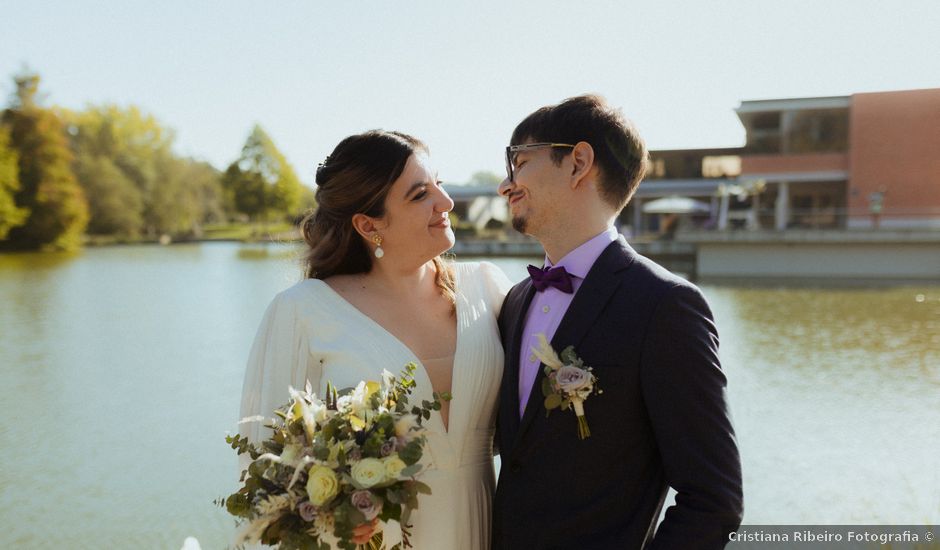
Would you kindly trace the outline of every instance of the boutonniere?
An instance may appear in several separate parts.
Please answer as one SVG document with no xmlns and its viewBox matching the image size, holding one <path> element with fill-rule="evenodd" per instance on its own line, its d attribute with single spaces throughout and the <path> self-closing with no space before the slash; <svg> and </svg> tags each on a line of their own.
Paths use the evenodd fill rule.
<svg viewBox="0 0 940 550">
<path fill-rule="evenodd" d="M 597 379 L 590 367 L 585 367 L 584 362 L 575 354 L 573 346 L 569 346 L 561 352 L 560 356 L 551 346 L 544 334 L 540 333 L 536 335 L 539 341 L 539 348 L 531 348 L 536 357 L 545 365 L 544 370 L 546 377 L 542 383 L 542 392 L 545 397 L 544 404 L 547 416 L 553 409 L 560 407 L 563 411 L 572 407 L 578 419 L 579 437 L 583 440 L 591 435 L 584 412 L 584 401 L 597 389 L 598 394 L 603 393 L 597 386 Z"/>
</svg>

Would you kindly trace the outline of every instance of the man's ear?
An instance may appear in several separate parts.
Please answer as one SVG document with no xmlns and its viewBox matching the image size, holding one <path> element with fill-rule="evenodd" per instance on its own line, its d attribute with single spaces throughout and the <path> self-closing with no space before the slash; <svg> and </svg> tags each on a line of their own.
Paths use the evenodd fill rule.
<svg viewBox="0 0 940 550">
<path fill-rule="evenodd" d="M 353 227 L 362 237 L 368 241 L 371 241 L 373 236 L 378 232 L 378 220 L 361 213 L 355 213 L 351 220 Z"/>
<path fill-rule="evenodd" d="M 592 146 L 588 142 L 581 141 L 576 144 L 572 153 L 573 164 L 571 178 L 571 185 L 572 189 L 576 188 L 590 180 L 592 175 L 596 176 L 596 171 L 594 151 Z"/>
</svg>

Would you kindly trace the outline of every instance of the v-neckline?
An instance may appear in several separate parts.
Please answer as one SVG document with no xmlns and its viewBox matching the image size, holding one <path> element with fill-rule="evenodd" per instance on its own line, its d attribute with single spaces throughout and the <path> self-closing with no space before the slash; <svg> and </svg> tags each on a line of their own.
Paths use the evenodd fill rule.
<svg viewBox="0 0 940 550">
<path fill-rule="evenodd" d="M 341 303 L 379 331 L 383 333 L 401 349 L 407 353 L 413 360 L 422 374 L 425 382 L 430 389 L 432 394 L 435 392 L 425 365 L 412 349 L 377 321 L 358 308 L 323 280 L 317 279 L 311 279 L 320 283 Z M 454 359 L 451 369 L 451 386 L 447 391 L 452 394 L 457 372 L 458 359 L 461 340 L 461 316 L 462 310 L 459 292 L 455 297 L 455 313 L 456 331 L 454 353 Z M 448 424 L 445 426 L 439 411 L 435 412 L 445 435 L 450 433 L 450 428 L 453 424 L 453 414 L 448 414 Z M 456 269 L 456 278 L 459 287 L 460 272 Z M 453 413 L 452 406 L 449 413 Z"/>
</svg>

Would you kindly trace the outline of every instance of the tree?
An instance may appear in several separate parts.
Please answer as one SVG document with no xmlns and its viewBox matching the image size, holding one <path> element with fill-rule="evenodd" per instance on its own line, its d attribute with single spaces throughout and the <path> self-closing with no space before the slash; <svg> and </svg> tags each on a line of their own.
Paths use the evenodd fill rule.
<svg viewBox="0 0 940 550">
<path fill-rule="evenodd" d="M 15 197 L 17 207 L 28 209 L 29 215 L 23 224 L 10 229 L 8 236 L 10 245 L 27 249 L 50 248 L 67 249 L 79 246 L 82 234 L 88 221 L 88 210 L 84 195 L 72 171 L 72 156 L 67 145 L 62 122 L 54 112 L 39 106 L 37 99 L 40 77 L 35 74 L 24 72 L 14 77 L 16 88 L 10 107 L 3 112 L 2 123 L 9 133 L 11 147 L 17 152 L 20 188 Z"/>
<path fill-rule="evenodd" d="M 193 194 L 194 200 L 199 206 L 196 222 L 200 224 L 209 223 L 224 223 L 227 219 L 224 194 L 221 183 L 221 174 L 217 169 L 207 162 L 189 159 L 185 159 L 185 178 Z"/>
<path fill-rule="evenodd" d="M 129 238 L 144 234 L 152 238 L 162 234 L 181 235 L 198 235 L 205 221 L 221 221 L 226 219 L 218 172 L 206 163 L 178 157 L 172 152 L 173 132 L 165 128 L 152 116 L 133 106 L 123 108 L 113 105 L 101 105 L 68 114 L 72 147 L 75 154 L 79 180 L 89 195 L 103 193 L 108 195 L 90 201 L 93 217 L 102 223 L 94 223 L 91 230 Z"/>
<path fill-rule="evenodd" d="M 92 106 L 81 112 L 67 112 L 72 148 L 75 155 L 79 181 L 87 193 L 107 192 L 127 201 L 114 198 L 103 198 L 91 201 L 93 217 L 111 221 L 103 226 L 97 225 L 93 232 L 103 230 L 116 236 L 132 238 L 143 233 L 153 237 L 168 230 L 158 221 L 163 217 L 154 207 L 156 189 L 166 177 L 159 172 L 158 167 L 165 158 L 172 157 L 173 134 L 161 126 L 153 116 L 143 113 L 136 107 L 121 108 L 115 105 Z"/>
<path fill-rule="evenodd" d="M 133 239 L 139 235 L 143 225 L 143 201 L 142 194 L 130 179 L 106 156 L 82 157 L 76 161 L 76 174 L 84 189 L 88 200 L 91 217 L 87 233 L 99 235 L 109 235 Z"/>
<path fill-rule="evenodd" d="M 222 180 L 230 201 L 236 210 L 254 219 L 260 218 L 266 220 L 272 215 L 284 218 L 296 214 L 302 200 L 303 188 L 293 169 L 264 130 L 256 124 L 246 141 L 239 158 L 228 167 Z"/>
<path fill-rule="evenodd" d="M 202 233 L 202 225 L 209 221 L 221 221 L 226 218 L 222 208 L 223 201 L 218 172 L 209 164 L 192 160 L 166 156 L 157 166 L 161 179 L 152 196 L 152 209 L 154 222 L 166 232 L 172 234 L 199 237 Z"/>
<path fill-rule="evenodd" d="M 15 200 L 15 193 L 20 190 L 18 163 L 18 157 L 15 150 L 9 147 L 10 138 L 8 129 L 0 126 L 0 240 L 5 239 L 10 229 L 20 225 L 28 219 L 29 209 L 17 207 Z"/>
</svg>

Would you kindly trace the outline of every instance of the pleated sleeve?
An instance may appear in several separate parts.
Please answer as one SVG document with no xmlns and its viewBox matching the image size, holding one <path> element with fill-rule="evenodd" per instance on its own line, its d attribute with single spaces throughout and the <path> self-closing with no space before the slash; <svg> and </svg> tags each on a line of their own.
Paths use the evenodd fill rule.
<svg viewBox="0 0 940 550">
<path fill-rule="evenodd" d="M 309 336 L 309 320 L 301 312 L 301 301 L 305 295 L 297 286 L 277 295 L 268 307 L 264 315 L 249 354 L 244 380 L 239 419 L 259 415 L 272 419 L 274 410 L 290 402 L 289 386 L 302 390 L 309 376 L 315 376 L 317 372 L 308 372 L 310 365 Z M 268 422 L 251 422 L 239 424 L 239 433 L 255 443 L 271 435 L 271 430 L 263 426 Z M 320 380 L 311 380 L 311 384 L 318 384 Z"/>
<path fill-rule="evenodd" d="M 494 315 L 498 317 L 503 302 L 512 284 L 502 270 L 494 264 L 490 262 L 482 261 L 479 265 L 479 271 L 482 278 L 482 284 L 486 297 L 487 304 L 494 313 Z"/>
</svg>

